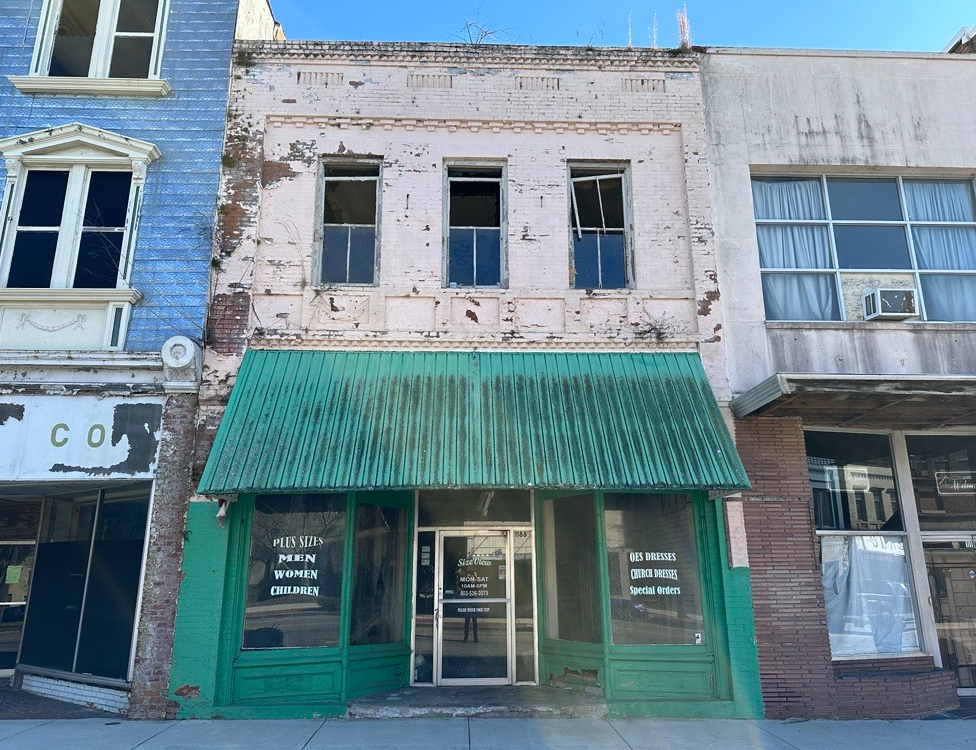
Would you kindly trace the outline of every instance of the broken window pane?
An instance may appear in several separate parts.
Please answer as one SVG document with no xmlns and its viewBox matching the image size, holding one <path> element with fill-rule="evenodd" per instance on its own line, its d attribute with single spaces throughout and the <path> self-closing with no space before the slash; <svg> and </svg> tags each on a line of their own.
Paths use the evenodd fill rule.
<svg viewBox="0 0 976 750">
<path fill-rule="evenodd" d="M 355 181 L 327 181 L 325 188 L 325 224 L 375 224 L 376 196 L 376 183 L 372 180 Z"/>
<path fill-rule="evenodd" d="M 453 286 L 474 286 L 474 233 L 470 231 L 452 230 L 449 241 L 449 256 L 448 260 L 449 284 Z"/>
<path fill-rule="evenodd" d="M 601 197 L 601 202 L 604 218 L 604 228 L 624 229 L 623 194 L 622 179 L 618 177 L 611 179 L 603 179 L 599 181 Z"/>
<path fill-rule="evenodd" d="M 124 231 L 104 232 L 94 232 L 86 231 L 81 234 L 76 270 L 72 287 L 77 288 L 115 288 L 117 285 L 122 246 L 124 238 Z"/>
<path fill-rule="evenodd" d="M 450 209 L 450 227 L 500 227 L 500 182 L 468 182 L 455 180 L 451 182 Z"/>
<path fill-rule="evenodd" d="M 120 0 L 119 13 L 116 31 L 121 33 L 126 32 L 140 32 L 151 33 L 155 31 L 158 8 L 158 0 Z"/>
<path fill-rule="evenodd" d="M 625 235 L 626 223 L 622 173 L 574 169 L 570 173 L 572 181 L 572 201 L 570 221 L 573 241 L 573 282 L 575 288 L 621 288 L 627 285 L 626 239 Z"/>
<path fill-rule="evenodd" d="M 604 226 L 597 183 L 595 180 L 585 180 L 572 183 L 575 196 L 576 210 L 572 218 L 574 222 L 574 228 L 600 228 Z"/>
<path fill-rule="evenodd" d="M 63 0 L 61 14 L 55 40 L 49 72 L 51 76 L 87 77 L 89 73 L 100 2 L 96 0 Z"/>
</svg>

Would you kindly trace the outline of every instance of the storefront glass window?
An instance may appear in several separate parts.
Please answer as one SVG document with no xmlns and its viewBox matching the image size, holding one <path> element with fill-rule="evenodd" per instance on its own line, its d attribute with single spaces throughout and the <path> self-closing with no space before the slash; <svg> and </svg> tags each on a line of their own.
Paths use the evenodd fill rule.
<svg viewBox="0 0 976 750">
<path fill-rule="evenodd" d="M 805 433 L 808 467 L 814 501 L 815 522 L 819 530 L 870 530 L 901 531 L 903 527 L 894 475 L 889 438 L 885 435 L 854 433 L 835 433 L 810 431 Z"/>
<path fill-rule="evenodd" d="M 420 492 L 418 521 L 419 527 L 444 526 L 463 526 L 474 520 L 488 524 L 493 523 L 527 523 L 531 522 L 530 492 L 522 490 L 474 490 L 434 490 Z"/>
<path fill-rule="evenodd" d="M 361 504 L 357 507 L 356 526 L 356 537 L 350 644 L 357 645 L 398 643 L 404 640 L 404 594 L 406 531 L 406 514 L 403 509 Z"/>
<path fill-rule="evenodd" d="M 657 644 L 702 644 L 704 636 L 702 607 L 694 519 L 691 499 L 684 495 L 609 494 L 605 494 L 605 511 L 612 634 L 614 644 L 652 645 Z"/>
<path fill-rule="evenodd" d="M 912 478 L 918 510 L 920 528 L 924 531 L 951 530 L 972 532 L 976 527 L 976 436 L 942 435 L 906 436 Z"/>
<path fill-rule="evenodd" d="M 594 643 L 602 643 L 596 549 L 597 539 L 593 494 L 546 500 L 544 507 L 546 530 L 545 546 L 546 567 L 551 577 L 546 583 L 548 637 L 555 639 Z"/>
<path fill-rule="evenodd" d="M 347 498 L 345 494 L 258 496 L 255 501 L 245 615 L 243 648 L 248 649 L 321 646 L 338 646 L 339 626 Z"/>
<path fill-rule="evenodd" d="M 821 538 L 823 584 L 832 656 L 867 656 L 913 652 L 921 650 L 903 537 L 894 536 L 847 535 L 830 535 Z"/>
</svg>

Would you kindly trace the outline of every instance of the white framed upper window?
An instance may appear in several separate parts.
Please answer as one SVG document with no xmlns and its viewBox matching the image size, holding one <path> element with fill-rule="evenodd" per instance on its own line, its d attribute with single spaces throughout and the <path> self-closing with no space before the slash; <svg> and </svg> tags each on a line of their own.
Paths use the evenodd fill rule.
<svg viewBox="0 0 976 750">
<path fill-rule="evenodd" d="M 752 187 L 766 316 L 769 321 L 844 321 L 848 314 L 843 302 L 845 286 L 861 279 L 882 278 L 886 285 L 915 289 L 924 321 L 976 322 L 976 206 L 973 179 L 794 175 L 790 176 L 753 176 Z"/>
<path fill-rule="evenodd" d="M 326 285 L 374 285 L 377 277 L 378 267 L 378 224 L 380 197 L 380 163 L 376 161 L 342 160 L 326 160 L 321 164 L 322 184 L 322 245 L 319 267 L 319 282 Z"/>
<path fill-rule="evenodd" d="M 629 287 L 632 276 L 631 260 L 632 230 L 629 208 L 629 171 L 627 165 L 570 165 L 570 182 L 571 284 L 575 289 L 622 289 Z"/>
<path fill-rule="evenodd" d="M 11 82 L 24 93 L 101 93 L 125 95 L 161 96 L 171 92 L 168 84 L 161 80 L 161 62 L 169 0 L 44 0 L 29 76 L 10 76 Z"/>
</svg>

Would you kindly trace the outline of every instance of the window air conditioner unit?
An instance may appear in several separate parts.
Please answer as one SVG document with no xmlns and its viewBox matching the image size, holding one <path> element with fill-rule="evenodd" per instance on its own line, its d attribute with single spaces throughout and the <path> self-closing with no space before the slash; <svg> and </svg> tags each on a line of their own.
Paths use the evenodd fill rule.
<svg viewBox="0 0 976 750">
<path fill-rule="evenodd" d="M 914 289 L 875 289 L 862 296 L 863 315 L 865 320 L 898 320 L 916 316 L 917 312 L 915 294 Z"/>
</svg>

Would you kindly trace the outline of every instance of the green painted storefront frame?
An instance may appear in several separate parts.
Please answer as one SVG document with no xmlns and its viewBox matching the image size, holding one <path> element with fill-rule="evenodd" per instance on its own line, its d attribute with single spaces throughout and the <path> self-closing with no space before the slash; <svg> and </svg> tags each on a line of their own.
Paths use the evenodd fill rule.
<svg viewBox="0 0 976 750">
<path fill-rule="evenodd" d="M 172 670 L 171 695 L 180 717 L 266 718 L 314 718 L 344 715 L 348 698 L 409 685 L 411 664 L 413 576 L 415 521 L 413 492 L 345 493 L 347 505 L 339 647 L 244 651 L 240 648 L 254 495 L 245 495 L 229 506 L 225 529 L 217 527 L 211 503 L 191 503 L 188 512 L 184 569 Z M 705 493 L 690 492 L 693 501 L 706 638 L 704 646 L 614 646 L 611 642 L 609 582 L 603 497 L 612 490 L 535 492 L 536 596 L 540 682 L 545 683 L 551 668 L 596 669 L 610 715 L 719 718 L 759 718 L 762 713 L 749 569 L 729 568 L 721 499 L 709 499 Z M 593 494 L 597 541 L 597 555 L 603 643 L 589 644 L 550 640 L 547 635 L 542 505 L 546 499 Z M 406 569 L 404 599 L 404 643 L 379 646 L 350 646 L 349 641 L 350 613 L 355 545 L 355 510 L 363 497 L 375 500 L 385 497 L 407 511 Z M 652 679 L 664 664 L 672 673 L 699 670 L 710 664 L 713 688 L 710 695 L 658 696 L 628 692 L 617 678 L 623 671 Z M 272 694 L 284 695 L 282 686 L 307 684 L 314 690 L 313 677 L 323 675 L 323 665 L 331 667 L 334 688 L 328 700 L 275 700 Z M 241 700 L 243 673 L 265 687 L 265 693 Z"/>
</svg>

